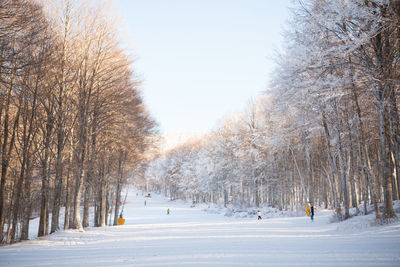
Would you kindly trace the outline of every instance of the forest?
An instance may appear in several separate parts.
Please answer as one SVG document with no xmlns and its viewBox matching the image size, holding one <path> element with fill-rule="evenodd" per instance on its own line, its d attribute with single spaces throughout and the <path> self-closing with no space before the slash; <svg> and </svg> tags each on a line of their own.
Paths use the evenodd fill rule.
<svg viewBox="0 0 400 267">
<path fill-rule="evenodd" d="M 121 191 L 131 173 L 132 166 L 139 166 L 145 159 L 145 152 L 152 147 L 154 135 L 157 131 L 157 126 L 144 105 L 140 90 L 140 81 L 132 67 L 133 60 L 120 41 L 114 18 L 107 14 L 108 8 L 94 1 L 57 1 L 1 0 L 0 5 L 0 148 L 1 157 L 0 212 L 0 245 L 28 239 L 30 219 L 40 217 L 38 236 L 43 236 L 63 228 L 80 230 L 89 225 L 89 219 L 97 227 L 117 223 L 121 201 Z M 94 207 L 94 215 L 88 211 Z"/>
<path fill-rule="evenodd" d="M 0 245 L 28 239 L 31 219 L 39 218 L 38 237 L 64 229 L 82 229 L 91 225 L 98 227 L 117 224 L 123 198 L 121 193 L 125 185 L 132 183 L 148 192 L 153 191 L 164 194 L 172 200 L 179 199 L 196 202 L 248 208 L 273 207 L 283 210 L 303 210 L 306 204 L 335 210 L 335 220 L 347 220 L 350 216 L 350 208 L 355 208 L 359 214 L 368 214 L 368 205 L 373 205 L 376 218 L 381 223 L 396 217 L 392 201 L 400 199 L 400 128 L 399 124 L 400 52 L 400 1 L 382 0 L 297 0 L 290 9 L 292 15 L 283 34 L 285 38 L 284 47 L 276 53 L 274 70 L 267 89 L 242 111 L 223 118 L 214 130 L 166 151 L 157 148 L 160 137 L 157 124 L 144 103 L 141 92 L 141 80 L 133 67 L 134 59 L 119 36 L 118 24 L 109 7 L 98 1 L 1 0 L 0 5 L 0 160 Z"/>
<path fill-rule="evenodd" d="M 399 200 L 400 182 L 400 130 L 399 125 L 400 49 L 400 2 L 385 0 L 340 0 L 336 1 L 298 0 L 291 9 L 292 15 L 284 33 L 285 46 L 275 57 L 276 67 L 268 88 L 263 94 L 249 104 L 247 109 L 224 119 L 216 129 L 199 138 L 190 139 L 186 143 L 155 156 L 149 163 L 142 183 L 147 189 L 158 191 L 173 200 L 177 199 L 228 206 L 251 207 L 271 206 L 284 210 L 304 209 L 307 202 L 319 207 L 334 209 L 336 220 L 345 220 L 350 217 L 349 208 L 356 208 L 360 214 L 368 214 L 367 205 L 373 205 L 377 221 L 385 222 L 396 216 L 393 207 L 393 200 Z"/>
</svg>

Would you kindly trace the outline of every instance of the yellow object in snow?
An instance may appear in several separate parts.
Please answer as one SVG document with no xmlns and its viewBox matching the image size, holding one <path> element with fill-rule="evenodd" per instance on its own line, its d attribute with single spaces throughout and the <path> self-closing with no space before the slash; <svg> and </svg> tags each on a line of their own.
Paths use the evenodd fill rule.
<svg viewBox="0 0 400 267">
<path fill-rule="evenodd" d="M 125 219 L 121 217 L 119 218 L 118 219 L 118 225 L 123 225 L 125 221 Z"/>
<path fill-rule="evenodd" d="M 309 218 L 310 216 L 310 208 L 308 204 L 306 206 L 306 213 Z"/>
</svg>

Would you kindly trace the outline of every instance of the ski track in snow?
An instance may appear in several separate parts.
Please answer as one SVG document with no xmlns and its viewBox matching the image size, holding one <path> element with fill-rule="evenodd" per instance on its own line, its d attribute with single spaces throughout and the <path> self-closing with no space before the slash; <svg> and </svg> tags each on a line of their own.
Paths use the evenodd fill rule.
<svg viewBox="0 0 400 267">
<path fill-rule="evenodd" d="M 126 204 L 124 209 L 125 225 L 115 227 L 89 228 L 82 232 L 73 230 L 63 231 L 44 237 L 0 248 L 0 266 L 322 266 L 400 266 L 400 223 L 376 227 L 357 227 L 358 223 L 362 226 L 366 219 L 361 216 L 342 223 L 329 223 L 330 212 L 317 210 L 315 221 L 311 222 L 307 217 L 274 218 L 257 221 L 255 216 L 251 218 L 237 218 L 203 212 L 200 207 L 190 208 L 189 204 L 178 201 L 171 202 L 160 196 L 149 198 L 145 207 L 143 195 L 132 191 L 127 197 L 131 204 Z M 171 215 L 166 214 L 167 207 L 171 209 Z"/>
</svg>

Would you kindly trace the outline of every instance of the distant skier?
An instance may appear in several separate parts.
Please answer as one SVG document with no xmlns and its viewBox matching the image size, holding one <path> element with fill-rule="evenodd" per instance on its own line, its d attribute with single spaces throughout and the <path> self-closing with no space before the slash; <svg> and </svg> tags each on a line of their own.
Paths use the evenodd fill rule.
<svg viewBox="0 0 400 267">
<path fill-rule="evenodd" d="M 168 207 L 167 211 L 167 215 L 171 214 L 170 213 L 170 209 Z"/>
<path fill-rule="evenodd" d="M 310 214 L 311 219 L 313 222 L 314 216 L 314 208 L 312 204 L 311 203 Z"/>
<path fill-rule="evenodd" d="M 145 207 L 147 204 L 145 199 L 144 204 Z"/>
<path fill-rule="evenodd" d="M 257 213 L 258 217 L 258 221 L 259 220 L 263 219 L 261 217 L 261 212 L 259 209 Z"/>
</svg>

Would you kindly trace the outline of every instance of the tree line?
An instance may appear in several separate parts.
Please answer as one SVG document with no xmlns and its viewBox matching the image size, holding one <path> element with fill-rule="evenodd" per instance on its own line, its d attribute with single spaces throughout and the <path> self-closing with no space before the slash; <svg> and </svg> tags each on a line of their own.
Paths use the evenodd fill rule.
<svg viewBox="0 0 400 267">
<path fill-rule="evenodd" d="M 81 229 L 89 225 L 90 207 L 94 207 L 93 225 L 106 226 L 109 219 L 115 226 L 118 219 L 122 188 L 130 174 L 131 169 L 142 161 L 145 152 L 151 145 L 156 126 L 143 104 L 139 89 L 140 83 L 131 66 L 132 62 L 120 41 L 107 8 L 104 4 L 87 1 L 62 0 L 58 1 L 4 0 L 0 2 L 0 133 L 1 173 L 0 196 L 0 243 L 10 243 L 28 239 L 30 219 L 39 217 L 38 237 L 57 231 L 62 224 L 64 229 Z M 111 219 L 110 210 L 115 212 Z"/>
<path fill-rule="evenodd" d="M 399 126 L 400 48 L 400 2 L 384 0 L 325 1 L 317 0 L 298 1 L 291 9 L 293 14 L 285 33 L 285 46 L 276 57 L 276 66 L 269 90 L 241 113 L 228 118 L 215 130 L 198 139 L 190 141 L 154 158 L 149 164 L 145 176 L 146 185 L 151 189 L 162 192 L 173 199 L 177 198 L 190 199 L 202 202 L 258 207 L 264 205 L 293 210 L 310 202 L 316 205 L 335 209 L 338 220 L 350 218 L 350 208 L 355 207 L 359 212 L 368 213 L 367 204 L 373 204 L 377 220 L 396 217 L 392 201 L 400 199 L 400 131 Z"/>
</svg>

